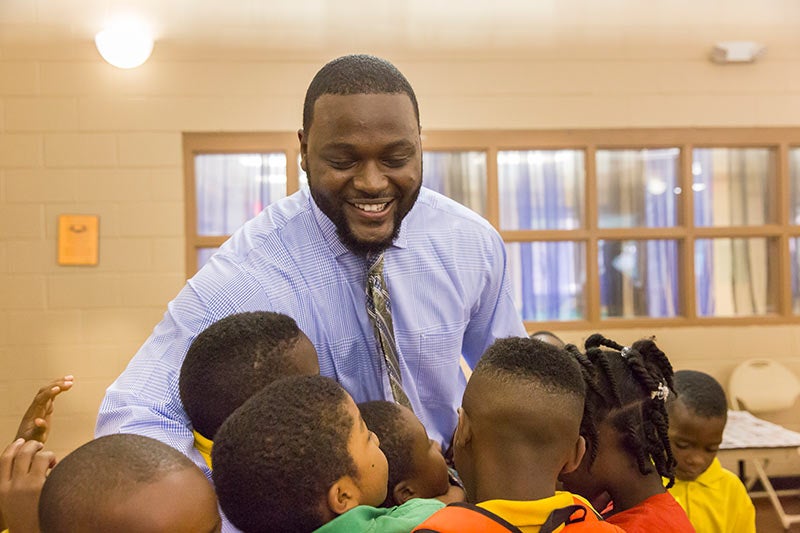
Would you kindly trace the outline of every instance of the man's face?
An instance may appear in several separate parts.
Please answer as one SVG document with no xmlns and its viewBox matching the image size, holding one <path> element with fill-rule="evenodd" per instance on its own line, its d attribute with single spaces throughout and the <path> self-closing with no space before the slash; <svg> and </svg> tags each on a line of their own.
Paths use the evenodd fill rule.
<svg viewBox="0 0 800 533">
<path fill-rule="evenodd" d="M 301 167 L 306 171 L 312 197 L 320 209 L 335 224 L 341 241 L 354 252 L 363 254 L 380 251 L 391 245 L 399 230 L 401 222 L 414 205 L 422 182 L 421 144 L 418 123 L 410 98 L 402 94 L 323 95 L 315 102 L 313 121 L 308 131 L 298 131 L 301 144 Z"/>
<path fill-rule="evenodd" d="M 682 400 L 676 399 L 669 405 L 669 438 L 672 450 L 677 463 L 675 471 L 677 479 L 688 481 L 693 481 L 709 467 L 716 456 L 722 440 L 727 417 L 701 417 L 685 405 Z"/>
</svg>

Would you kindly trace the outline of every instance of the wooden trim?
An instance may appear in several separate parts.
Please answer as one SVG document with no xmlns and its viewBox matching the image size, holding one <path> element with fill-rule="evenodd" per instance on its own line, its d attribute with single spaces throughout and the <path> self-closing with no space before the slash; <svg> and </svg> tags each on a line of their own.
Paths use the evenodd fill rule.
<svg viewBox="0 0 800 533">
<path fill-rule="evenodd" d="M 592 234 L 597 232 L 597 221 L 598 217 L 597 198 L 596 152 L 594 144 L 590 144 L 585 147 L 584 160 L 584 171 L 585 177 L 583 226 L 587 234 L 585 239 L 586 281 L 586 316 L 589 322 L 595 324 L 599 323 L 601 319 L 601 300 L 598 258 L 599 254 L 599 243 L 597 238 L 591 238 Z"/>
<path fill-rule="evenodd" d="M 498 155 L 498 150 L 493 146 L 489 146 L 485 151 L 487 160 L 486 161 L 487 178 L 486 189 L 486 211 L 485 215 L 488 221 L 496 228 L 500 228 L 499 184 Z"/>
<path fill-rule="evenodd" d="M 791 290 L 781 290 L 782 287 L 792 288 L 791 271 L 791 255 L 789 249 L 789 231 L 782 231 L 776 245 L 778 249 L 773 251 L 778 259 L 777 265 L 773 265 L 775 272 L 775 278 L 771 278 L 770 291 L 777 304 L 779 314 L 786 316 L 792 315 L 793 309 L 793 295 Z M 787 143 L 782 143 L 778 148 L 776 156 L 776 185 L 772 191 L 772 202 L 777 214 L 777 223 L 781 229 L 788 228 L 790 215 L 790 183 L 791 177 L 789 161 L 789 147 Z"/>
<path fill-rule="evenodd" d="M 800 127 L 777 127 L 773 128 L 657 128 L 544 130 L 422 131 L 423 149 L 430 151 L 481 151 L 487 154 L 486 218 L 499 230 L 500 214 L 497 154 L 505 150 L 547 150 L 566 149 L 583 151 L 585 176 L 583 226 L 573 230 L 500 230 L 505 242 L 556 241 L 584 242 L 586 257 L 586 319 L 577 321 L 525 322 L 529 329 L 552 329 L 559 330 L 727 325 L 800 324 L 800 317 L 792 314 L 790 239 L 800 237 L 800 225 L 791 225 L 789 200 L 789 150 L 800 145 Z M 678 226 L 661 228 L 598 228 L 597 223 L 596 151 L 607 149 L 637 149 L 674 147 L 680 149 L 678 182 L 682 190 L 677 209 Z M 763 147 L 773 149 L 776 155 L 776 185 L 770 206 L 775 218 L 769 225 L 751 226 L 695 227 L 694 220 L 692 150 L 697 147 Z M 680 292 L 679 317 L 664 319 L 636 318 L 600 318 L 600 286 L 597 259 L 599 240 L 646 240 L 670 239 L 678 242 Z M 770 290 L 777 307 L 775 314 L 755 317 L 696 317 L 694 250 L 696 240 L 714 238 L 768 238 L 774 271 L 770 273 Z M 185 187 L 186 269 L 188 278 L 195 273 L 197 248 L 220 246 L 228 236 L 197 236 L 196 231 L 196 210 L 194 156 L 200 153 L 225 153 L 284 152 L 287 159 L 287 195 L 299 189 L 299 175 L 296 165 L 299 149 L 296 132 L 183 133 Z"/>
<path fill-rule="evenodd" d="M 679 305 L 681 314 L 691 320 L 696 319 L 696 280 L 694 266 L 695 229 L 694 210 L 694 196 L 692 186 L 694 178 L 692 168 L 692 155 L 693 145 L 684 143 L 681 147 L 679 163 L 679 182 L 681 189 L 678 208 L 678 221 L 686 230 L 686 237 L 679 242 L 679 272 L 680 296 Z"/>
<path fill-rule="evenodd" d="M 195 151 L 192 149 L 191 144 L 187 139 L 187 134 L 183 133 L 183 139 L 184 191 L 185 211 L 184 215 L 185 233 L 185 269 L 187 279 L 191 277 L 197 270 L 197 264 L 195 248 L 196 246 L 195 242 L 197 234 L 197 228 L 196 224 L 197 210 L 196 193 L 195 184 L 194 159 Z"/>
</svg>

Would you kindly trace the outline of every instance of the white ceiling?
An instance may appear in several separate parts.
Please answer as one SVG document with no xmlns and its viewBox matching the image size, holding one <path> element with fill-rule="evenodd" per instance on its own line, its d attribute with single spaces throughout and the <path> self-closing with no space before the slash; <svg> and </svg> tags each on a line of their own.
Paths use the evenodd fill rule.
<svg viewBox="0 0 800 533">
<path fill-rule="evenodd" d="M 7 46 L 68 41 L 89 43 L 109 18 L 121 12 L 135 13 L 151 26 L 157 38 L 157 46 L 212 48 L 222 50 L 238 49 L 321 52 L 340 49 L 405 50 L 419 55 L 453 52 L 502 53 L 511 50 L 539 48 L 554 49 L 576 42 L 588 45 L 637 41 L 664 47 L 689 41 L 711 44 L 717 40 L 758 39 L 789 39 L 794 43 L 800 32 L 800 0 L 377 0 L 0 0 L 0 44 Z"/>
</svg>

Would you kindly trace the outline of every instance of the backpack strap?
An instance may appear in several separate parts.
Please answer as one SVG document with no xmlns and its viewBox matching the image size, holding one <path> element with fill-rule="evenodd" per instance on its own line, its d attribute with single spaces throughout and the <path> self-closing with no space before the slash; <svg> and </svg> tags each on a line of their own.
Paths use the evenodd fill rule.
<svg viewBox="0 0 800 533">
<path fill-rule="evenodd" d="M 602 518 L 593 508 L 588 508 L 580 501 L 574 497 L 575 504 L 553 510 L 541 527 L 540 533 L 551 533 L 562 526 L 568 526 L 574 524 L 580 524 L 588 522 L 603 522 Z M 597 527 L 586 524 L 586 530 L 594 530 L 589 528 Z"/>
<path fill-rule="evenodd" d="M 478 531 L 490 533 L 522 533 L 520 529 L 493 513 L 480 507 L 464 502 L 455 502 L 438 511 L 432 515 L 415 529 L 413 533 L 440 533 L 470 531 Z"/>
</svg>

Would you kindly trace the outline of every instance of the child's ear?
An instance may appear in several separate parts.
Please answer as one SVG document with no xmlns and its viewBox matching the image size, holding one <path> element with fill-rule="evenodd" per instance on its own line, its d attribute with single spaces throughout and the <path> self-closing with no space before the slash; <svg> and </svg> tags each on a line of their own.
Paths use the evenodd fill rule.
<svg viewBox="0 0 800 533">
<path fill-rule="evenodd" d="M 578 468 L 586 452 L 586 442 L 583 436 L 579 436 L 572 451 L 571 452 L 567 462 L 562 469 L 561 472 L 563 474 L 572 472 Z"/>
<path fill-rule="evenodd" d="M 352 478 L 346 475 L 340 478 L 332 484 L 328 491 L 327 498 L 328 509 L 335 515 L 339 515 L 359 505 L 357 497 L 358 492 L 357 487 Z"/>
<path fill-rule="evenodd" d="M 457 446 L 463 449 L 472 439 L 471 430 L 471 425 L 467 413 L 461 406 L 458 410 L 458 419 L 457 426 L 454 437 L 454 446 Z"/>
<path fill-rule="evenodd" d="M 415 498 L 417 493 L 411 484 L 410 484 L 405 480 L 397 483 L 392 490 L 392 497 L 396 505 L 401 505 L 411 499 Z"/>
</svg>

